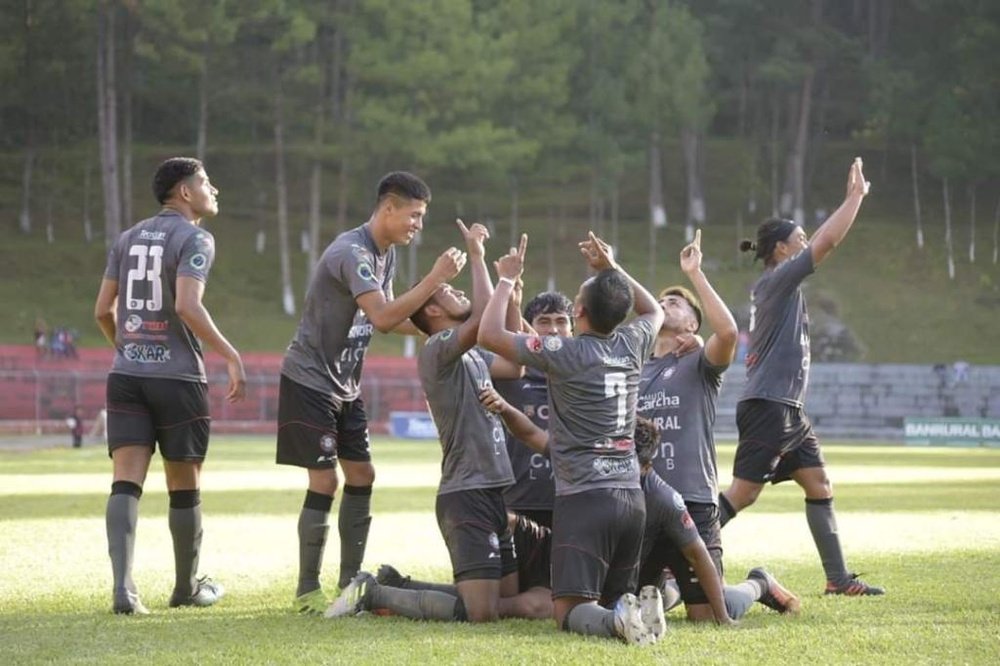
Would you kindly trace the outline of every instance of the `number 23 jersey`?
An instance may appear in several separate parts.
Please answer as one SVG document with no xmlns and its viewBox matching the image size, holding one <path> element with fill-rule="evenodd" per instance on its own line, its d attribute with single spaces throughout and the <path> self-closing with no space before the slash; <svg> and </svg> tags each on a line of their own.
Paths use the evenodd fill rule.
<svg viewBox="0 0 1000 666">
<path fill-rule="evenodd" d="M 122 233 L 110 250 L 104 278 L 118 281 L 116 329 L 116 352 L 111 373 L 166 378 L 206 383 L 206 377 L 201 347 L 195 336 L 177 315 L 175 307 L 177 277 L 189 277 L 205 282 L 214 259 L 215 249 L 213 236 L 177 212 L 165 210 L 153 217 L 142 221 Z"/>
</svg>

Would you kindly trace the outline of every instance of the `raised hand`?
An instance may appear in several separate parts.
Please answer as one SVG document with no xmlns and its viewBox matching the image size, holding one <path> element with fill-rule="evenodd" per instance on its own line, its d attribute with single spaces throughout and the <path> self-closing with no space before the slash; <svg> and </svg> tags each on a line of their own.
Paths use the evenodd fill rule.
<svg viewBox="0 0 1000 666">
<path fill-rule="evenodd" d="M 447 282 L 456 277 L 464 266 L 467 260 L 467 255 L 456 248 L 450 247 L 441 254 L 436 261 L 430 273 L 443 282 Z"/>
<path fill-rule="evenodd" d="M 579 243 L 580 252 L 585 258 L 592 269 L 598 271 L 610 268 L 617 269 L 617 265 L 614 260 L 613 250 L 609 244 L 595 235 L 591 230 L 588 234 L 588 239 Z"/>
<path fill-rule="evenodd" d="M 524 260 L 526 252 L 527 240 L 527 234 L 522 234 L 519 245 L 516 249 L 512 247 L 508 253 L 496 261 L 494 265 L 498 275 L 501 278 L 507 278 L 516 281 L 520 278 L 523 272 Z"/>
<path fill-rule="evenodd" d="M 683 248 L 680 254 L 680 265 L 683 272 L 688 275 L 700 269 L 702 260 L 702 254 L 700 246 L 701 238 L 701 230 L 698 229 L 692 242 Z"/>
<path fill-rule="evenodd" d="M 863 164 L 861 157 L 856 157 L 850 168 L 847 189 L 847 196 L 864 196 L 868 194 L 871 186 L 870 182 L 865 180 L 862 168 Z"/>
<path fill-rule="evenodd" d="M 484 241 L 491 237 L 488 230 L 483 224 L 475 223 L 468 229 L 461 219 L 456 219 L 456 223 L 466 243 L 467 251 L 470 256 L 482 257 L 485 253 Z"/>
</svg>

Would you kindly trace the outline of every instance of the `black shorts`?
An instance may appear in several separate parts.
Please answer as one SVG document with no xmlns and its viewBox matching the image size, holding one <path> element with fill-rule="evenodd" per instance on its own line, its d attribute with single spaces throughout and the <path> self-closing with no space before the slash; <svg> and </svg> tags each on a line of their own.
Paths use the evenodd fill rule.
<svg viewBox="0 0 1000 666">
<path fill-rule="evenodd" d="M 678 585 L 683 602 L 688 605 L 710 603 L 694 571 L 678 545 L 671 540 L 662 539 L 654 544 L 646 561 L 642 563 L 637 587 L 648 584 L 659 584 L 662 572 L 665 567 L 670 569 Z M 689 514 L 694 522 L 720 577 L 724 575 L 719 507 L 713 504 L 686 502 Z"/>
<path fill-rule="evenodd" d="M 768 400 L 753 399 L 738 402 L 736 418 L 739 434 L 739 441 L 734 462 L 734 477 L 762 484 L 769 481 L 774 484 L 791 479 L 792 473 L 799 469 L 824 466 L 825 462 L 810 421 L 802 408 Z"/>
<path fill-rule="evenodd" d="M 371 461 L 369 436 L 364 405 L 360 397 L 356 400 L 342 403 L 323 393 L 301 385 L 282 375 L 280 379 L 278 406 L 278 424 L 276 463 L 315 469 L 333 468 L 337 459 L 361 462 Z"/>
<path fill-rule="evenodd" d="M 453 570 L 453 576 L 456 583 L 469 580 L 498 580 L 518 570 L 513 541 L 508 525 L 506 510 L 501 489 L 475 489 L 437 495 L 435 510 L 439 527 L 449 552 Z"/>
<path fill-rule="evenodd" d="M 208 447 L 210 422 L 207 384 L 176 379 L 143 377 L 113 373 L 108 376 L 106 390 L 107 416 L 107 437 L 109 454 L 118 448 L 131 445 L 145 445 L 155 449 L 157 442 L 163 458 L 170 461 L 203 461 Z"/>
<path fill-rule="evenodd" d="M 638 569 L 645 518 L 645 499 L 641 489 L 597 489 L 556 497 L 553 516 L 552 579 L 553 598 L 580 597 L 599 600 L 605 605 L 614 602 L 619 596 L 634 589 L 638 578 Z"/>
<path fill-rule="evenodd" d="M 550 528 L 540 524 L 525 515 L 518 514 L 513 531 L 513 539 L 519 577 L 519 592 L 524 592 L 535 587 L 551 588 L 551 561 L 552 533 Z"/>
</svg>

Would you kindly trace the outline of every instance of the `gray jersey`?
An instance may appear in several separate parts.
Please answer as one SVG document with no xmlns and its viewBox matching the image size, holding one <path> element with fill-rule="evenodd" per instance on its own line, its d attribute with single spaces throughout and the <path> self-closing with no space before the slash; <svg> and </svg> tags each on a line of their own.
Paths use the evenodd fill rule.
<svg viewBox="0 0 1000 666">
<path fill-rule="evenodd" d="M 639 488 L 638 467 L 633 439 L 639 376 L 643 361 L 649 357 L 654 340 L 654 332 L 649 322 L 640 318 L 619 327 L 609 336 L 586 334 L 571 338 L 552 336 L 517 336 L 518 363 L 546 372 L 549 387 L 550 455 L 555 474 L 557 497 L 598 488 Z"/>
<path fill-rule="evenodd" d="M 327 247 L 316 266 L 308 289 L 300 323 L 284 357 L 281 373 L 297 383 L 331 396 L 338 402 L 355 400 L 360 394 L 360 382 L 363 360 L 373 334 L 373 326 L 356 302 L 357 296 L 380 289 L 388 301 L 392 299 L 392 282 L 395 272 L 395 248 L 391 247 L 380 255 L 367 223 L 341 234 Z"/>
<path fill-rule="evenodd" d="M 201 347 L 194 334 L 177 315 L 175 307 L 177 277 L 190 277 L 205 282 L 214 259 L 214 239 L 210 233 L 193 224 L 180 213 L 166 209 L 154 217 L 142 221 L 122 233 L 110 250 L 104 278 L 119 282 L 116 315 L 116 351 L 111 373 L 167 378 L 206 383 L 206 377 Z"/>
<path fill-rule="evenodd" d="M 513 475 L 505 444 L 505 430 L 499 417 L 487 411 L 477 399 L 482 388 L 491 385 L 489 366 L 493 357 L 491 353 L 475 348 L 462 353 L 456 327 L 432 335 L 420 351 L 418 357 L 418 372 L 443 450 L 442 469 L 438 495 L 464 490 L 505 487 L 513 483 Z"/>
<path fill-rule="evenodd" d="M 640 562 L 645 562 L 658 541 L 667 540 L 674 544 L 679 550 L 700 539 L 699 531 L 688 511 L 682 496 L 657 475 L 655 471 L 651 470 L 642 475 L 641 484 L 646 504 L 646 518 Z"/>
<path fill-rule="evenodd" d="M 741 399 L 764 399 L 802 407 L 807 389 L 810 360 L 810 343 L 806 302 L 800 288 L 801 282 L 814 271 L 812 255 L 808 248 L 793 257 L 772 268 L 767 269 L 756 282 L 751 292 L 750 342 L 746 358 L 747 380 Z"/>
<path fill-rule="evenodd" d="M 554 498 L 554 477 L 549 457 L 534 451 L 508 433 L 507 438 L 507 448 L 515 478 L 514 485 L 506 489 L 504 494 L 506 506 L 515 510 L 552 510 Z M 522 378 L 510 380 L 495 380 L 494 387 L 507 402 L 527 416 L 537 427 L 547 431 L 549 427 L 548 387 L 545 375 L 530 367 Z"/>
<path fill-rule="evenodd" d="M 660 477 L 680 493 L 686 501 L 716 504 L 718 494 L 716 453 L 712 429 L 715 421 L 717 400 L 723 373 L 727 366 L 713 366 L 706 360 L 703 349 L 678 358 L 674 353 L 648 360 L 642 370 L 637 407 L 638 414 L 652 420 L 660 429 L 660 444 L 652 459 L 653 467 Z"/>
</svg>

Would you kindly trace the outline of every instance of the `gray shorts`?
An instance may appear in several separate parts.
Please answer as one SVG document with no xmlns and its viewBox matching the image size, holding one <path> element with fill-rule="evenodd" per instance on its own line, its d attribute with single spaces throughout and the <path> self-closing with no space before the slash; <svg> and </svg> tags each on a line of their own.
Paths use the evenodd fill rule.
<svg viewBox="0 0 1000 666">
<path fill-rule="evenodd" d="M 634 591 L 638 578 L 641 546 L 645 522 L 645 499 L 641 489 L 622 489 L 613 488 L 592 490 L 556 497 L 553 516 L 552 543 L 552 581 L 553 597 L 579 597 L 599 600 L 606 605 L 612 603 L 624 593 Z"/>
<path fill-rule="evenodd" d="M 739 441 L 734 462 L 734 477 L 762 484 L 768 482 L 774 484 L 791 479 L 792 473 L 799 469 L 824 466 L 825 462 L 820 448 L 818 439 L 803 408 L 768 400 L 752 399 L 738 402 L 736 418 L 739 434 Z"/>
</svg>

